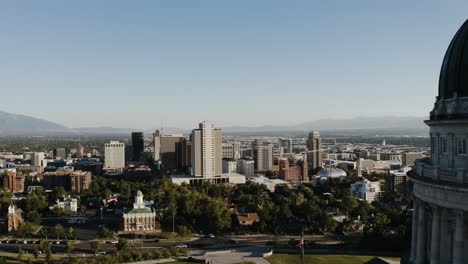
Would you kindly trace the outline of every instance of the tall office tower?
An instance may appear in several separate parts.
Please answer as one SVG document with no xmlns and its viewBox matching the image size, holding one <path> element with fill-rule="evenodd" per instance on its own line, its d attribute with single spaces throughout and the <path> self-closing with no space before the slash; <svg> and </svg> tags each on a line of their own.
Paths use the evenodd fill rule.
<svg viewBox="0 0 468 264">
<path fill-rule="evenodd" d="M 308 152 L 307 151 L 308 159 L 307 157 L 308 162 L 308 166 L 310 169 L 314 169 L 322 166 L 322 157 L 321 140 L 320 135 L 318 131 L 316 131 L 309 133 L 309 134 L 307 142 L 307 146 Z"/>
<path fill-rule="evenodd" d="M 189 167 L 191 167 L 191 142 L 185 138 L 181 138 L 176 144 L 176 151 L 177 169 L 185 169 Z"/>
<path fill-rule="evenodd" d="M 141 132 L 132 132 L 132 139 L 133 157 L 133 161 L 143 161 L 144 155 L 144 142 L 143 133 Z"/>
<path fill-rule="evenodd" d="M 153 132 L 153 143 L 154 153 L 153 158 L 155 162 L 160 161 L 160 157 L 161 143 L 161 134 L 159 130 L 156 130 L 154 134 Z"/>
<path fill-rule="evenodd" d="M 214 128 L 214 124 L 208 121 L 204 121 L 199 124 L 199 128 L 193 130 L 191 135 L 192 149 L 192 164 L 193 176 L 207 178 L 219 177 L 222 173 L 222 134 L 221 129 Z"/>
<path fill-rule="evenodd" d="M 169 169 L 175 169 L 177 168 L 177 164 L 176 145 L 180 140 L 184 138 L 182 134 L 162 134 L 160 137 L 160 147 L 159 151 L 160 159 L 161 162 L 163 167 Z"/>
<path fill-rule="evenodd" d="M 125 144 L 118 141 L 110 141 L 110 143 L 106 143 L 105 146 L 105 166 L 106 168 L 115 169 L 121 169 L 125 167 Z"/>
<path fill-rule="evenodd" d="M 280 149 L 282 146 L 283 150 L 283 153 L 293 153 L 292 139 L 280 139 Z"/>
<path fill-rule="evenodd" d="M 273 168 L 273 144 L 268 141 L 264 140 L 258 139 L 253 142 L 252 147 L 254 160 L 256 165 L 257 172 L 262 172 L 271 171 Z"/>
</svg>

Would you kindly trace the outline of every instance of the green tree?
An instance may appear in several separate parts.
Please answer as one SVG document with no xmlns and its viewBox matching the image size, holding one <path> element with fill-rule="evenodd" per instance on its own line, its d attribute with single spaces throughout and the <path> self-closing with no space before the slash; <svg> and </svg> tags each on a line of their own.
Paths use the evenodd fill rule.
<svg viewBox="0 0 468 264">
<path fill-rule="evenodd" d="M 69 255 L 70 257 L 71 255 L 71 254 L 74 248 L 74 246 L 72 242 L 73 241 L 68 240 L 66 244 L 66 251 Z"/>
<path fill-rule="evenodd" d="M 69 227 L 67 234 L 67 235 L 69 239 L 73 237 L 75 237 L 75 229 L 74 231 L 73 227 Z"/>
<path fill-rule="evenodd" d="M 178 234 L 180 237 L 184 237 L 185 238 L 193 236 L 192 235 L 192 231 L 191 233 L 190 229 L 185 226 L 179 226 L 177 227 L 178 233 Z"/>
<path fill-rule="evenodd" d="M 100 248 L 100 245 L 98 241 L 90 241 L 90 246 L 91 250 L 95 255 Z"/>
<path fill-rule="evenodd" d="M 128 245 L 128 241 L 125 239 L 121 238 L 118 240 L 118 244 L 117 242 L 116 247 L 119 252 L 126 249 Z"/>
<path fill-rule="evenodd" d="M 111 232 L 108 230 L 110 229 L 108 229 L 104 227 L 105 228 L 103 228 L 97 233 L 97 237 L 104 239 L 107 238 L 111 237 Z"/>
<path fill-rule="evenodd" d="M 22 263 L 22 259 L 24 254 L 24 252 L 21 246 L 19 246 L 18 249 L 18 254 L 17 258 L 20 263 Z"/>
<path fill-rule="evenodd" d="M 41 216 L 38 212 L 34 210 L 35 211 L 30 211 L 30 212 L 27 217 L 28 221 L 36 225 L 40 225 L 42 221 L 42 217 Z"/>
<path fill-rule="evenodd" d="M 53 231 L 58 241 L 60 238 L 60 237 L 64 235 L 64 229 L 62 225 L 58 224 L 54 226 Z"/>
</svg>

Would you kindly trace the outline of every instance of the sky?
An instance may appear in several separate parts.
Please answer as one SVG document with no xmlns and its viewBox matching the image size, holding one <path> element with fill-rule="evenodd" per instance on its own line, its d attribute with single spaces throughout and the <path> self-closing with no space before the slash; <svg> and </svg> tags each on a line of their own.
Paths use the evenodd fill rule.
<svg viewBox="0 0 468 264">
<path fill-rule="evenodd" d="M 129 0 L 33 1 L 0 1 L 0 110 L 42 118 L 71 127 L 114 126 L 146 129 L 164 126 L 194 128 L 201 120 L 210 120 L 221 126 L 291 125 L 321 119 L 343 119 L 366 116 L 428 116 L 435 99 L 441 62 L 450 41 L 463 22 L 467 19 L 468 1 L 333 0 L 307 1 L 242 0 L 230 1 Z"/>
</svg>

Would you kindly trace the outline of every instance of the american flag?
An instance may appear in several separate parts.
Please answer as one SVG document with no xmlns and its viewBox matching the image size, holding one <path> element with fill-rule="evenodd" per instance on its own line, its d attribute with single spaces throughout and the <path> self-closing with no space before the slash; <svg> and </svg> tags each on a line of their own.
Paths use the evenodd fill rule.
<svg viewBox="0 0 468 264">
<path fill-rule="evenodd" d="M 299 245 L 298 245 L 300 249 L 304 249 L 304 239 L 302 236 L 299 242 Z"/>
</svg>

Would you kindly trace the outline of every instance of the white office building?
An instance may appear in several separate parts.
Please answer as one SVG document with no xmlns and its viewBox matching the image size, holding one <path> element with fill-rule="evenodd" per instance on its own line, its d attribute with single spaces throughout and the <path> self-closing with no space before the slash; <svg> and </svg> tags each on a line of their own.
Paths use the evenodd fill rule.
<svg viewBox="0 0 468 264">
<path fill-rule="evenodd" d="M 366 201 L 371 202 L 375 201 L 379 199 L 381 193 L 381 189 L 380 182 L 377 181 L 373 182 L 368 180 L 364 178 L 361 178 L 361 180 L 356 182 L 356 183 L 351 184 L 350 190 L 350 194 L 355 197 L 361 200 L 365 200 Z"/>
<path fill-rule="evenodd" d="M 118 141 L 110 141 L 110 143 L 106 143 L 105 146 L 105 168 L 109 169 L 120 170 L 125 167 L 125 144 Z"/>
<path fill-rule="evenodd" d="M 237 161 L 231 160 L 223 160 L 223 173 L 236 173 L 237 171 Z"/>
<path fill-rule="evenodd" d="M 247 176 L 254 176 L 255 174 L 255 162 L 252 160 L 239 159 L 237 163 L 237 172 L 240 174 Z"/>
</svg>

